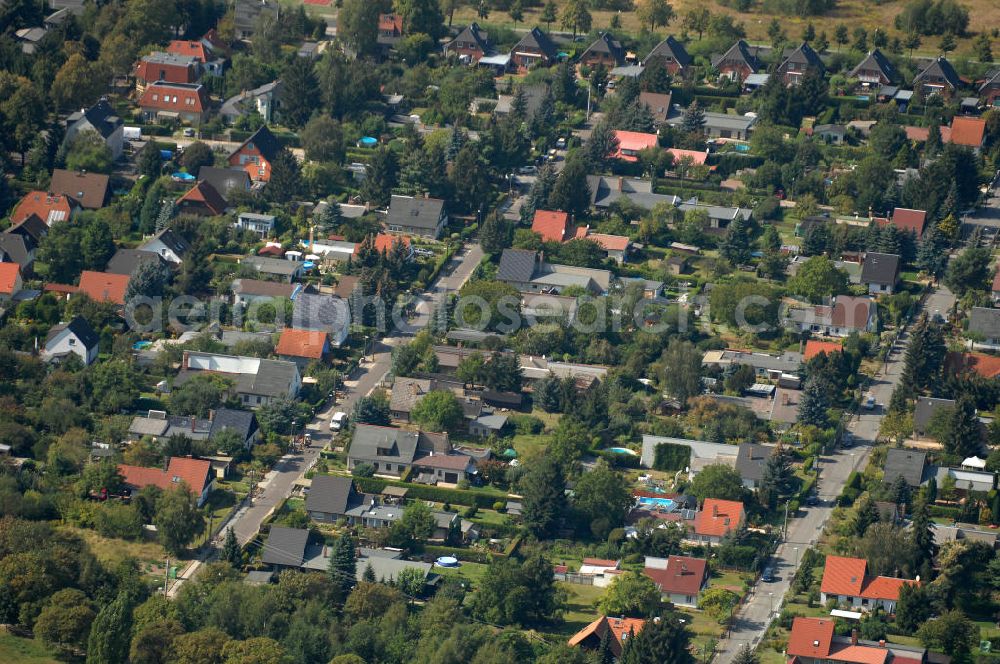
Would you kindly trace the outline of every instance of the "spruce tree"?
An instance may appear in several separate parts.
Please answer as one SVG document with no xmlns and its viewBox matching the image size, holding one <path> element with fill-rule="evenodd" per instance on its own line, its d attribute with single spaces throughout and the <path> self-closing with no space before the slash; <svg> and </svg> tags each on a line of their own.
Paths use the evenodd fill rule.
<svg viewBox="0 0 1000 664">
<path fill-rule="evenodd" d="M 618 140 L 616 137 L 615 132 L 608 121 L 601 121 L 593 129 L 586 145 L 587 155 L 590 162 L 595 168 L 602 168 L 606 166 L 610 158 L 616 151 L 618 147 Z"/>
<path fill-rule="evenodd" d="M 561 466 L 553 457 L 546 456 L 526 474 L 523 480 L 523 511 L 522 516 L 525 527 L 534 535 L 540 539 L 545 539 L 554 535 L 566 510 L 565 481 Z"/>
<path fill-rule="evenodd" d="M 360 192 L 361 197 L 376 207 L 387 207 L 391 199 L 392 190 L 398 183 L 398 164 L 394 153 L 387 146 L 380 146 L 372 155 L 366 169 L 366 178 L 362 184 Z"/>
<path fill-rule="evenodd" d="M 283 147 L 279 151 L 271 165 L 270 177 L 264 190 L 265 196 L 269 201 L 276 203 L 286 203 L 292 200 L 302 192 L 302 175 L 301 166 L 291 151 Z"/>
<path fill-rule="evenodd" d="M 747 263 L 751 256 L 750 222 L 744 219 L 741 215 L 737 215 L 730 225 L 727 233 L 719 248 L 719 254 L 733 265 L 741 265 Z"/>
<path fill-rule="evenodd" d="M 658 619 L 652 619 L 647 621 L 641 632 L 629 639 L 632 643 L 627 658 L 624 652 L 620 661 L 624 664 L 693 664 L 694 659 L 689 650 L 689 632 L 671 614 Z"/>
<path fill-rule="evenodd" d="M 496 210 L 485 219 L 480 229 L 479 237 L 481 246 L 484 252 L 494 255 L 498 254 L 510 246 L 513 238 L 513 226 L 505 219 L 502 211 Z"/>
<path fill-rule="evenodd" d="M 345 598 L 354 585 L 356 562 L 355 544 L 353 539 L 348 533 L 343 533 L 335 539 L 330 550 L 330 558 L 328 566 L 328 572 L 334 585 L 340 590 L 341 597 Z"/>
<path fill-rule="evenodd" d="M 951 425 L 947 436 L 943 443 L 946 452 L 962 459 L 979 454 L 982 450 L 981 434 L 979 422 L 973 398 L 966 394 L 960 394 L 957 399 L 951 417 Z"/>
<path fill-rule="evenodd" d="M 366 566 L 363 573 L 362 580 L 368 583 L 375 583 L 377 580 L 374 571 L 373 567 L 370 561 L 366 564 Z"/>
<path fill-rule="evenodd" d="M 905 478 L 901 474 L 897 476 L 892 485 L 890 494 L 895 504 L 904 506 L 909 504 L 910 500 L 910 488 Z"/>
<path fill-rule="evenodd" d="M 934 537 L 928 502 L 920 498 L 913 506 L 910 534 L 917 569 L 929 568 L 933 565 L 938 549 Z M 931 579 L 925 579 L 926 583 Z"/>
<path fill-rule="evenodd" d="M 801 397 L 797 421 L 801 424 L 815 426 L 819 428 L 825 428 L 829 422 L 827 410 L 829 406 L 829 388 L 825 381 L 814 375 L 807 380 Z"/>
<path fill-rule="evenodd" d="M 854 532 L 857 537 L 863 537 L 869 528 L 880 520 L 880 517 L 877 506 L 869 495 L 858 507 L 854 523 Z"/>
<path fill-rule="evenodd" d="M 802 249 L 804 254 L 810 256 L 821 255 L 827 253 L 831 240 L 829 226 L 825 223 L 814 225 L 807 231 L 803 242 Z"/>
<path fill-rule="evenodd" d="M 239 567 L 242 560 L 242 553 L 233 530 L 230 526 L 227 531 L 221 555 L 223 560 L 230 563 L 234 567 Z"/>
<path fill-rule="evenodd" d="M 601 638 L 600 645 L 597 654 L 597 664 L 614 664 L 614 654 L 611 648 L 611 634 L 612 630 L 609 626 L 604 632 Z"/>
<path fill-rule="evenodd" d="M 697 100 L 693 100 L 689 105 L 685 111 L 682 119 L 681 130 L 686 133 L 692 133 L 700 135 L 702 132 L 706 122 L 705 115 Z"/>
<path fill-rule="evenodd" d="M 744 644 L 737 653 L 733 661 L 733 664 L 760 664 L 760 659 L 748 644 Z"/>
</svg>

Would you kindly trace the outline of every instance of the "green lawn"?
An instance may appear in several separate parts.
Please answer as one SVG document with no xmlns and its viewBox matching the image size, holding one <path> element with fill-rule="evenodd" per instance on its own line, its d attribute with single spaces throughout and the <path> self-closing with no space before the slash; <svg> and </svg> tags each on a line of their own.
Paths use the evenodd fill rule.
<svg viewBox="0 0 1000 664">
<path fill-rule="evenodd" d="M 532 458 L 542 453 L 543 449 L 547 447 L 550 440 L 550 436 L 545 434 L 534 435 L 518 434 L 513 439 L 512 447 L 517 451 L 519 458 L 527 457 Z"/>
<path fill-rule="evenodd" d="M 463 581 L 472 586 L 476 586 L 485 574 L 488 566 L 485 564 L 462 561 L 459 568 L 452 568 L 434 567 L 434 572 L 444 577 L 456 578 Z"/>
<path fill-rule="evenodd" d="M 34 640 L 20 637 L 1 631 L 0 636 L 0 662 L 11 664 L 54 664 L 58 662 L 41 643 Z"/>
<path fill-rule="evenodd" d="M 605 589 L 588 585 L 557 582 L 557 586 L 568 592 L 563 624 L 548 633 L 561 637 L 568 638 L 593 621 L 598 617 L 598 613 L 593 604 L 604 595 Z"/>
</svg>

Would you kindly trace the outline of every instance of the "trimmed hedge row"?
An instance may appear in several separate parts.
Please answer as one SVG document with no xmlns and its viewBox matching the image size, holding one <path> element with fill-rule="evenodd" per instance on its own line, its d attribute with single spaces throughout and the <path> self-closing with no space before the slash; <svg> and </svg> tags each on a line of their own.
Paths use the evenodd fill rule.
<svg viewBox="0 0 1000 664">
<path fill-rule="evenodd" d="M 654 449 L 654 457 L 653 468 L 657 470 L 666 471 L 675 471 L 682 470 L 690 465 L 691 448 L 686 446 L 678 445 L 670 443 L 660 443 Z"/>
<path fill-rule="evenodd" d="M 931 505 L 929 508 L 929 516 L 937 518 L 944 518 L 958 520 L 961 514 L 961 509 L 957 507 L 942 506 L 936 505 Z"/>
<path fill-rule="evenodd" d="M 372 477 L 353 477 L 356 483 L 361 491 L 367 493 L 378 493 L 387 486 L 398 486 L 408 489 L 407 497 L 437 502 L 455 504 L 466 506 L 475 506 L 486 509 L 492 509 L 494 502 L 505 500 L 503 496 L 474 490 L 451 489 Z"/>
</svg>

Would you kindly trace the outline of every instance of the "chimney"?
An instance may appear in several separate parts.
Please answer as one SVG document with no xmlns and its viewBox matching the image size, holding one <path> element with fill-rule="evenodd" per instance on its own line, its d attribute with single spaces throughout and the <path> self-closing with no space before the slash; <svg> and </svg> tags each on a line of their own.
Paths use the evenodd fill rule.
<svg viewBox="0 0 1000 664">
<path fill-rule="evenodd" d="M 192 415 L 190 418 L 190 423 L 191 431 L 194 432 L 196 428 L 196 417 Z"/>
<path fill-rule="evenodd" d="M 880 639 L 879 642 L 879 647 L 881 648 L 885 648 L 886 644 L 886 642 L 884 639 Z"/>
<path fill-rule="evenodd" d="M 188 368 L 189 360 L 189 351 L 185 351 L 183 352 L 182 361 L 182 369 L 184 369 Z"/>
<path fill-rule="evenodd" d="M 858 643 L 858 630 L 856 629 L 852 629 L 851 632 L 851 645 L 856 646 Z"/>
<path fill-rule="evenodd" d="M 324 558 L 329 557 L 327 544 L 326 546 L 324 543 L 322 554 Z"/>
<path fill-rule="evenodd" d="M 617 191 L 622 193 L 623 189 L 623 184 L 624 178 L 622 177 L 618 177 L 617 184 Z"/>
<path fill-rule="evenodd" d="M 209 421 L 214 421 L 215 415 L 216 415 L 216 411 L 214 409 L 210 409 L 208 413 L 208 417 Z"/>
<path fill-rule="evenodd" d="M 712 516 L 714 517 L 718 516 L 718 506 L 715 504 L 713 504 L 712 509 Z"/>
</svg>

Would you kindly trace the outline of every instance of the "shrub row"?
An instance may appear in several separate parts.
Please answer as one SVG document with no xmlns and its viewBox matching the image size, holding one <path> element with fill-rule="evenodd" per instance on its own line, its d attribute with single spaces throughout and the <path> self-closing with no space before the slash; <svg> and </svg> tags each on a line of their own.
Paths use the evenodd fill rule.
<svg viewBox="0 0 1000 664">
<path fill-rule="evenodd" d="M 664 471 L 674 471 L 681 470 L 690 465 L 691 448 L 686 446 L 678 445 L 670 443 L 661 443 L 656 446 L 654 450 L 654 461 L 653 465 L 654 469 Z"/>
<path fill-rule="evenodd" d="M 438 545 L 426 545 L 424 548 L 424 553 L 435 558 L 443 556 L 452 556 L 461 561 L 488 564 L 492 558 L 501 554 L 463 548 Z"/>
<path fill-rule="evenodd" d="M 407 497 L 436 502 L 447 503 L 469 506 L 476 506 L 480 508 L 492 509 L 494 502 L 503 498 L 498 495 L 480 491 L 470 490 L 451 489 L 372 477 L 353 477 L 360 491 L 367 493 L 378 493 L 387 486 L 398 486 L 408 489 Z"/>
<path fill-rule="evenodd" d="M 929 508 L 930 517 L 952 519 L 957 520 L 961 514 L 961 509 L 957 507 L 942 506 L 936 505 L 931 505 Z"/>
</svg>

